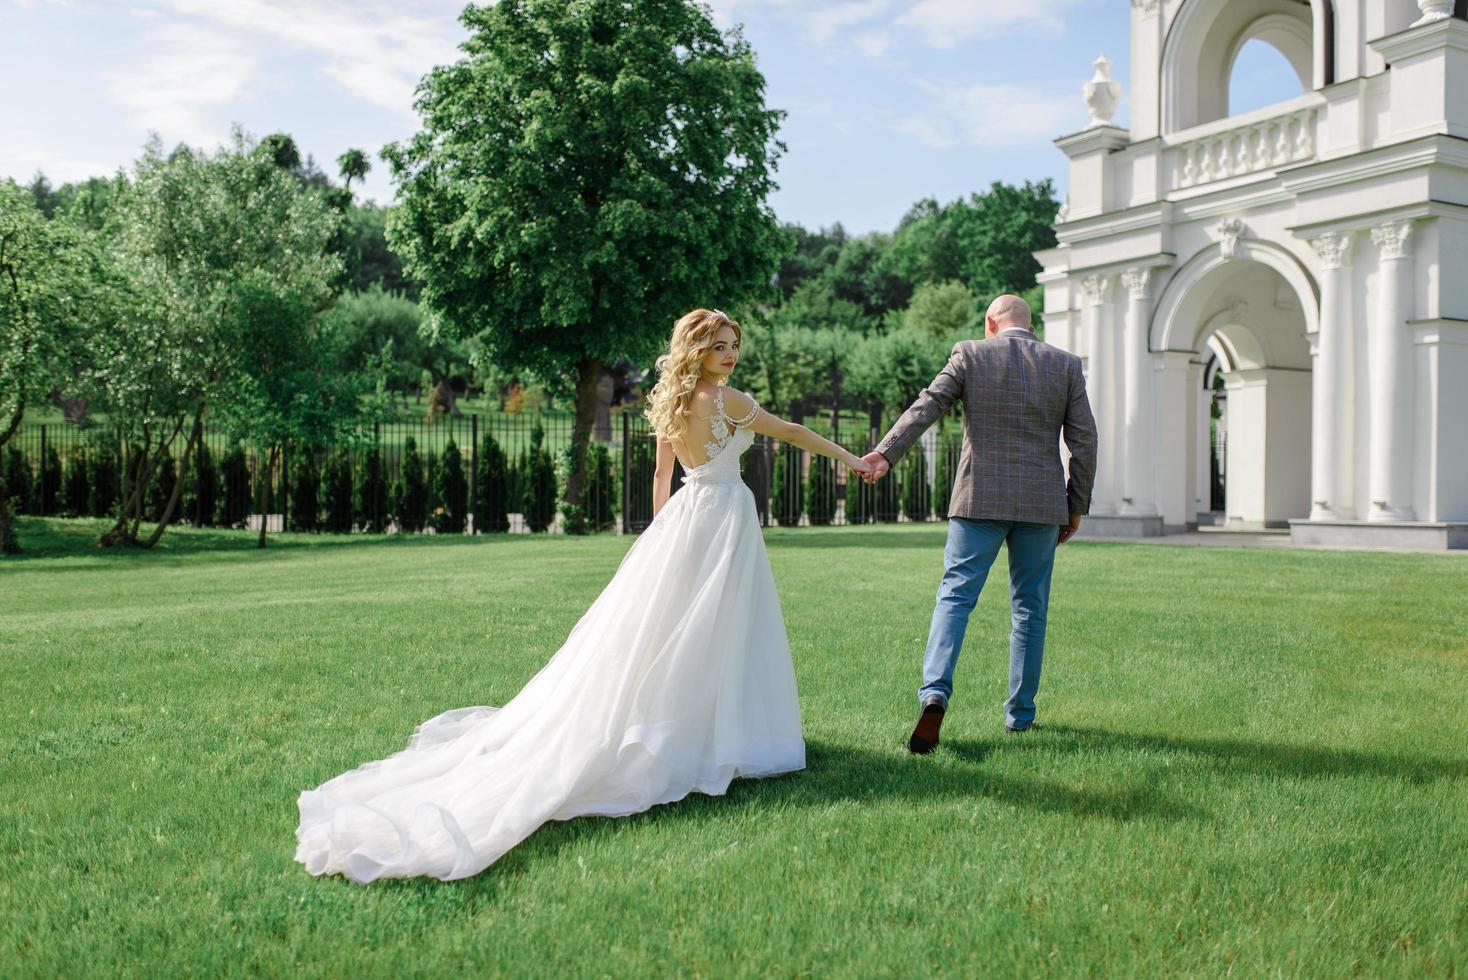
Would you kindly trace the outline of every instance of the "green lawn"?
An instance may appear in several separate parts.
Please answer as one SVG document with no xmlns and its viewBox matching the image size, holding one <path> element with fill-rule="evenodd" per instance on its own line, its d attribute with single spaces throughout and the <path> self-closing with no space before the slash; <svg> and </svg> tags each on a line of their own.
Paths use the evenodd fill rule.
<svg viewBox="0 0 1468 980">
<path fill-rule="evenodd" d="M 416 723 L 451 706 L 504 703 L 553 651 L 617 566 L 629 538 L 396 539 L 276 537 L 262 554 L 247 533 L 170 530 L 157 554 L 96 553 L 94 524 L 24 519 L 19 531 L 32 556 L 0 563 L 0 752 L 0 975 L 616 975 L 1433 975 L 1468 973 L 1468 556 L 1200 549 L 1073 542 L 1059 556 L 1038 730 L 1016 738 L 1001 733 L 1007 620 L 1004 586 L 995 580 L 974 618 L 942 749 L 926 759 L 906 754 L 918 669 L 941 558 L 941 526 L 772 530 L 767 537 L 801 684 L 809 770 L 626 818 L 551 824 L 474 880 L 352 883 L 310 878 L 293 860 L 296 794 L 349 767 L 400 749 Z"/>
</svg>

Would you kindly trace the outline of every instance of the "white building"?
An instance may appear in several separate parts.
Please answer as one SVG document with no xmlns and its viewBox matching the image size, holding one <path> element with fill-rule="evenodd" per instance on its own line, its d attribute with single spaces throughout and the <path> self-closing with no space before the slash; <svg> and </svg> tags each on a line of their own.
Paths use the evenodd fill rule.
<svg viewBox="0 0 1468 980">
<path fill-rule="evenodd" d="M 1106 81 L 1103 61 L 1086 93 L 1093 125 L 1056 143 L 1070 158 L 1068 199 L 1056 225 L 1059 247 L 1041 252 L 1046 340 L 1083 356 L 1101 438 L 1101 458 L 1089 529 L 1096 533 L 1151 535 L 1212 521 L 1210 413 L 1214 374 L 1223 374 L 1226 403 L 1223 522 L 1245 528 L 1288 526 L 1295 541 L 1436 548 L 1468 547 L 1468 0 L 1132 0 L 1129 132 L 1110 123 L 1120 85 Z M 1300 93 L 1259 110 L 1230 115 L 1229 79 L 1240 48 L 1255 38 L 1279 49 L 1300 79 Z"/>
</svg>

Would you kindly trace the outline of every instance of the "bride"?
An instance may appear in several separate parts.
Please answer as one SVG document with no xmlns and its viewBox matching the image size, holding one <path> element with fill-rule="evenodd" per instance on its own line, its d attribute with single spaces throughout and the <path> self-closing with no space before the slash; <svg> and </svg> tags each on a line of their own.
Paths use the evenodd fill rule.
<svg viewBox="0 0 1468 980">
<path fill-rule="evenodd" d="M 839 460 L 859 475 L 870 472 L 866 462 L 806 428 L 770 415 L 745 394 L 724 386 L 740 355 L 741 327 L 719 310 L 697 309 L 677 321 L 645 414 L 658 436 L 653 522 L 626 553 L 616 573 L 547 664 L 503 708 L 468 707 L 447 711 L 421 724 L 403 752 L 349 771 L 300 794 L 297 858 L 312 875 L 339 873 L 360 884 L 384 877 L 464 878 L 482 871 L 548 820 L 632 814 L 698 792 L 721 795 L 735 777 L 771 776 L 804 768 L 805 760 L 795 680 L 783 620 L 751 493 L 740 478 L 739 460 L 757 432 Z M 680 493 L 670 493 L 674 457 L 687 471 Z"/>
</svg>

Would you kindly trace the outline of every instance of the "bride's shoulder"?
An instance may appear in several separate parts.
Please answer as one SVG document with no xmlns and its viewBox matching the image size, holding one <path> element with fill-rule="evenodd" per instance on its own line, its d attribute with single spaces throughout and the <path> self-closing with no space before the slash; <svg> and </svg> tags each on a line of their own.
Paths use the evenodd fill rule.
<svg viewBox="0 0 1468 980">
<path fill-rule="evenodd" d="M 743 421 L 759 406 L 755 399 L 747 393 L 733 388 L 725 388 L 723 397 L 725 414 L 732 419 Z"/>
<path fill-rule="evenodd" d="M 699 384 L 694 390 L 687 404 L 685 412 L 699 418 L 708 418 L 713 412 L 716 404 L 715 397 L 715 390 L 710 386 Z"/>
</svg>

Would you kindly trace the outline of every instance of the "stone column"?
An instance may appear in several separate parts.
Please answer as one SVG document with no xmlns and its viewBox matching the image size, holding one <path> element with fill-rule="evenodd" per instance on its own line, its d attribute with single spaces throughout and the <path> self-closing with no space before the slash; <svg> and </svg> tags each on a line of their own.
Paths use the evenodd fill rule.
<svg viewBox="0 0 1468 980">
<path fill-rule="evenodd" d="M 1151 270 L 1144 267 L 1131 267 L 1122 274 L 1122 281 L 1129 293 L 1124 333 L 1125 420 L 1125 467 L 1122 488 L 1123 514 L 1151 517 L 1157 513 L 1155 502 L 1154 396 L 1147 319 Z"/>
<path fill-rule="evenodd" d="M 1322 261 L 1320 322 L 1313 367 L 1312 414 L 1311 520 L 1354 518 L 1352 503 L 1353 456 L 1351 441 L 1351 380 L 1349 376 L 1350 302 L 1350 267 L 1351 233 L 1327 233 L 1310 241 Z"/>
<path fill-rule="evenodd" d="M 1158 486 L 1157 509 L 1166 527 L 1181 528 L 1196 526 L 1197 510 L 1195 504 L 1197 419 L 1199 411 L 1200 366 L 1194 362 L 1194 354 L 1187 352 L 1165 351 L 1154 354 L 1154 398 L 1157 440 L 1154 446 L 1154 458 L 1164 461 L 1156 476 Z"/>
<path fill-rule="evenodd" d="M 1414 318 L 1413 265 L 1410 243 L 1412 226 L 1409 220 L 1374 226 L 1370 236 L 1379 249 L 1378 302 L 1368 335 L 1370 403 L 1369 483 L 1370 507 L 1367 518 L 1372 521 L 1414 521 L 1413 464 L 1414 429 L 1413 342 L 1408 322 Z"/>
<path fill-rule="evenodd" d="M 1108 312 L 1111 281 L 1110 276 L 1092 275 L 1081 279 L 1082 301 L 1082 326 L 1087 352 L 1087 393 L 1098 430 L 1098 462 L 1090 514 L 1111 515 L 1116 514 L 1115 462 L 1120 446 L 1118 434 L 1111 425 L 1111 410 L 1116 389 L 1113 360 L 1109 353 L 1114 341 Z"/>
</svg>

